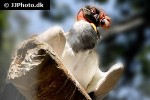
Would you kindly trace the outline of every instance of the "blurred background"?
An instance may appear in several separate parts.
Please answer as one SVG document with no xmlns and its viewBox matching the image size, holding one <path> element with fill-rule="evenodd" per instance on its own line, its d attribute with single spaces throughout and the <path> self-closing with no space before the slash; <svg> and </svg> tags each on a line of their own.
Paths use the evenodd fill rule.
<svg viewBox="0 0 150 100">
<path fill-rule="evenodd" d="M 110 30 L 104 31 L 100 28 L 99 29 L 102 35 L 102 39 L 98 47 L 98 51 L 100 56 L 101 56 L 100 65 L 101 70 L 106 71 L 110 68 L 111 65 L 118 61 L 124 62 L 125 66 L 125 70 L 124 74 L 118 84 L 103 100 L 150 100 L 150 18 L 150 1 L 148 0 L 62 0 L 64 1 L 56 0 L 51 0 L 51 5 L 50 10 L 32 10 L 28 11 L 24 10 L 12 11 L 0 11 L 0 72 L 0 100 L 26 100 L 16 89 L 12 84 L 6 82 L 7 73 L 11 60 L 12 53 L 18 43 L 34 35 L 40 34 L 42 32 L 55 25 L 60 25 L 66 33 L 69 30 L 75 21 L 75 16 L 81 7 L 87 5 L 91 5 L 103 8 L 108 15 L 112 18 L 112 25 Z"/>
</svg>

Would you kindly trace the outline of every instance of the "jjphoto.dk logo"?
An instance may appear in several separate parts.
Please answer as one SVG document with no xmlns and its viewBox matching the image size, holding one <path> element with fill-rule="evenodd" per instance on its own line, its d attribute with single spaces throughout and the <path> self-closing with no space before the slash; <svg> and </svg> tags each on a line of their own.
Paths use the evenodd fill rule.
<svg viewBox="0 0 150 100">
<path fill-rule="evenodd" d="M 9 3 L 4 3 L 4 7 L 7 8 L 9 7 Z"/>
<path fill-rule="evenodd" d="M 12 0 L 14 1 L 10 0 L 2 0 L 0 3 L 0 10 L 50 10 L 50 0 Z"/>
<path fill-rule="evenodd" d="M 4 7 L 6 8 L 10 7 L 14 8 L 12 7 L 44 7 L 44 4 L 40 2 L 36 3 L 38 4 L 27 3 L 25 4 L 21 2 L 19 3 L 9 3 L 11 4 L 7 3 L 4 3 Z"/>
</svg>

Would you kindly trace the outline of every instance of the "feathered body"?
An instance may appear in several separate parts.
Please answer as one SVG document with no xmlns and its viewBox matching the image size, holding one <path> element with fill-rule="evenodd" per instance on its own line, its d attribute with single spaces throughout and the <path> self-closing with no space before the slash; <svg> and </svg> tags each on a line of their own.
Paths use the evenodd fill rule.
<svg viewBox="0 0 150 100">
<path fill-rule="evenodd" d="M 49 44 L 54 50 L 58 55 L 63 64 L 67 67 L 68 71 L 72 74 L 79 83 L 87 92 L 88 93 L 95 91 L 95 95 L 100 98 L 109 92 L 114 86 L 118 81 L 123 71 L 123 65 L 120 63 L 114 64 L 110 70 L 106 72 L 102 72 L 99 68 L 99 59 L 96 52 L 96 48 L 100 37 L 96 29 L 95 30 L 96 25 L 85 20 L 81 19 L 74 23 L 73 27 L 71 28 L 69 32 L 65 33 L 62 28 L 58 27 L 59 26 L 51 28 L 45 32 L 38 36 L 39 40 L 40 40 Z"/>
</svg>

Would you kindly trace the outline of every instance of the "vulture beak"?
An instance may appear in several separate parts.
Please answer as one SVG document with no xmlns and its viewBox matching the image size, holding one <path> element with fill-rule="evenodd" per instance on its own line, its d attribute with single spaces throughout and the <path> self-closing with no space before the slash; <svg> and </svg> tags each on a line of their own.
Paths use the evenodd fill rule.
<svg viewBox="0 0 150 100">
<path fill-rule="evenodd" d="M 96 25 L 94 23 L 90 23 L 93 28 L 96 32 L 97 34 L 98 31 Z"/>
<path fill-rule="evenodd" d="M 100 37 L 100 34 L 97 29 L 96 25 L 94 23 L 90 23 L 93 28 L 97 34 L 97 38 L 99 41 Z"/>
</svg>

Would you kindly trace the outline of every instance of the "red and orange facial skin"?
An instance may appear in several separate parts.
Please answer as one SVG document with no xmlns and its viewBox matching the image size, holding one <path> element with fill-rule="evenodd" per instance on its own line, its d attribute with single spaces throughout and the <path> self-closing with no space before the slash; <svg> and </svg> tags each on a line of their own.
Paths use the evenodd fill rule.
<svg viewBox="0 0 150 100">
<path fill-rule="evenodd" d="M 80 10 L 77 15 L 77 19 L 76 17 L 77 21 L 82 20 L 84 20 L 88 22 L 93 23 L 91 22 L 85 18 L 82 10 Z"/>
<path fill-rule="evenodd" d="M 109 16 L 108 17 L 104 11 L 102 11 L 99 13 L 99 17 L 100 21 L 98 26 L 96 24 L 95 26 L 97 26 L 97 28 L 99 26 L 103 28 L 103 29 L 107 29 L 106 30 L 110 28 L 111 20 L 111 18 Z M 85 18 L 82 10 L 81 9 L 77 15 L 77 21 L 82 20 L 84 20 L 90 23 L 94 23 L 90 21 Z M 92 11 L 90 12 L 97 13 L 97 9 L 94 7 L 90 9 Z"/>
<path fill-rule="evenodd" d="M 100 21 L 100 26 L 105 29 L 109 29 L 111 24 L 111 18 L 108 16 L 103 12 L 102 11 L 99 15 Z M 102 21 L 104 21 L 104 24 L 101 24 Z"/>
</svg>

